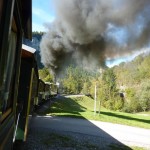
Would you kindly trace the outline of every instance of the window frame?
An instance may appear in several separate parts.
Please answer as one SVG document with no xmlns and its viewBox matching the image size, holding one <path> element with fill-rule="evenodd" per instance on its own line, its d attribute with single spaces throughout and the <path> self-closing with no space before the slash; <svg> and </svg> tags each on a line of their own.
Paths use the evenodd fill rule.
<svg viewBox="0 0 150 150">
<path fill-rule="evenodd" d="M 12 61 L 13 65 L 10 67 L 12 67 L 12 71 L 9 87 L 9 96 L 7 100 L 8 103 L 9 101 L 10 106 L 3 112 L 2 113 L 0 117 L 0 123 L 2 123 L 12 112 L 16 110 L 15 108 L 16 106 L 17 96 L 18 90 L 17 88 L 19 84 L 18 82 L 19 74 L 20 59 L 21 55 L 22 36 L 22 31 L 21 20 L 19 12 L 19 9 L 17 1 L 13 0 L 7 0 L 7 2 L 5 8 L 7 8 L 3 14 L 5 14 L 5 12 L 7 12 L 4 18 L 3 15 L 2 18 L 4 19 L 3 28 L 2 27 L 3 32 L 1 37 L 0 38 L 1 40 L 2 38 L 2 42 L 0 46 L 1 50 L 0 53 L 2 57 L 0 59 L 0 68 L 3 66 L 2 70 L 0 74 L 0 80 L 4 80 L 4 76 L 5 72 L 7 75 L 7 70 L 5 65 L 3 64 L 7 63 L 7 59 L 9 56 L 9 40 L 11 32 L 14 32 L 16 36 L 15 47 L 13 51 L 14 57 Z M 2 107 L 4 104 L 4 99 L 1 97 L 3 93 L 0 93 L 0 102 Z M 3 85 L 3 81 L 0 81 L 0 86 L 2 86 Z M 9 62 L 9 66 L 10 64 L 12 62 Z M 3 92 L 2 89 L 0 92 Z M 2 108 L 0 108 L 1 109 L 0 111 L 2 111 Z M 1 89 L 3 88 L 1 87 L 0 87 Z"/>
</svg>

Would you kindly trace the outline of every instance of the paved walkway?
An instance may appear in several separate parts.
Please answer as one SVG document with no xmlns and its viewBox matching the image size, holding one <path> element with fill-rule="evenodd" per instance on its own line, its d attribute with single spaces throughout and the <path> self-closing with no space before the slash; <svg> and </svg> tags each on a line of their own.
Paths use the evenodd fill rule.
<svg viewBox="0 0 150 150">
<path fill-rule="evenodd" d="M 150 130 L 146 129 L 139 128 L 127 126 L 125 125 L 121 125 L 109 123 L 97 121 L 90 121 L 82 119 L 78 119 L 61 117 L 47 117 L 38 116 L 31 118 L 30 124 L 32 124 L 32 129 L 37 128 L 46 129 L 47 131 L 50 130 L 55 130 L 59 131 L 77 133 L 82 134 L 99 137 L 104 141 L 108 141 L 111 143 L 121 143 L 125 145 L 132 146 L 147 147 L 145 148 L 150 149 Z"/>
<path fill-rule="evenodd" d="M 99 128 L 101 129 L 116 139 L 125 144 L 133 146 L 138 146 L 145 147 L 149 149 L 150 149 L 150 129 L 146 129 L 135 127 L 134 127 L 123 125 L 109 123 L 97 121 L 90 121 Z"/>
</svg>

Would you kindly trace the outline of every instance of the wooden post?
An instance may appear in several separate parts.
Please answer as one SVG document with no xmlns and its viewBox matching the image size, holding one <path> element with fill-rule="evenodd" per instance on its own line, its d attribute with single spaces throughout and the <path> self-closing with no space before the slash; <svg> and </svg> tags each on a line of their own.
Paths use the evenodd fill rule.
<svg viewBox="0 0 150 150">
<path fill-rule="evenodd" d="M 97 95 L 97 86 L 95 82 L 95 92 L 94 105 L 94 115 L 96 115 L 96 107 Z"/>
</svg>

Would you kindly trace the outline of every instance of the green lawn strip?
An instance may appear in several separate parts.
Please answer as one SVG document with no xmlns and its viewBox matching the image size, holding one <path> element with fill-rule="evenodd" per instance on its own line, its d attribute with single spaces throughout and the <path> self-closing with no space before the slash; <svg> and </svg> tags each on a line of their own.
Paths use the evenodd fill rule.
<svg viewBox="0 0 150 150">
<path fill-rule="evenodd" d="M 58 99 L 52 104 L 51 108 L 47 109 L 46 111 L 42 113 L 42 115 L 46 115 L 63 116 L 68 117 L 83 118 L 92 120 L 96 120 L 100 121 L 109 122 L 115 123 L 122 124 L 139 127 L 146 128 L 150 129 L 150 116 L 146 116 L 134 114 L 126 113 L 115 111 L 110 111 L 104 108 L 101 108 L 101 112 L 99 115 L 98 111 L 95 116 L 93 111 L 94 107 L 94 100 L 88 97 L 84 96 L 82 97 L 77 97 L 71 98 L 73 97 L 67 98 Z M 97 112 L 98 110 L 98 101 L 97 103 Z"/>
<path fill-rule="evenodd" d="M 138 146 L 134 147 L 136 146 L 132 147 L 131 146 L 132 150 L 148 150 L 142 147 L 136 147 Z"/>
<path fill-rule="evenodd" d="M 130 149 L 125 147 L 126 146 L 122 146 L 115 144 L 111 144 L 108 146 L 112 149 L 110 150 L 125 150 Z M 133 146 L 129 147 L 133 150 L 146 150 L 146 149 L 142 147 Z"/>
<path fill-rule="evenodd" d="M 146 115 L 149 116 L 150 116 L 150 111 L 146 112 L 141 112 L 136 114 L 139 115 L 145 115 L 146 117 Z"/>
<path fill-rule="evenodd" d="M 106 122 L 110 122 L 119 124 L 123 124 L 126 125 L 139 127 L 146 128 L 150 129 L 150 119 L 149 117 L 134 115 L 126 113 L 117 112 L 109 111 L 105 112 L 107 111 L 101 111 L 101 114 L 97 114 L 94 116 L 93 114 L 81 113 L 81 115 L 87 119 L 102 121 Z"/>
</svg>

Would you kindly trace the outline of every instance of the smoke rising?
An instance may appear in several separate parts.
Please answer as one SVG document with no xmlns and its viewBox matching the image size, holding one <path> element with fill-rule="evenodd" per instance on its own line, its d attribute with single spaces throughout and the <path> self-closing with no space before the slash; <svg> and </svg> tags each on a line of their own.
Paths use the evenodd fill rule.
<svg viewBox="0 0 150 150">
<path fill-rule="evenodd" d="M 48 25 L 48 31 L 43 37 L 40 45 L 42 62 L 46 67 L 50 68 L 53 72 L 57 74 L 65 67 L 71 64 L 81 65 L 86 68 L 91 68 L 104 67 L 106 59 L 110 58 L 114 59 L 116 57 L 126 55 L 132 52 L 147 46 L 150 40 L 150 0 L 108 0 L 110 1 L 102 0 L 55 0 L 54 5 L 56 13 L 56 18 L 54 22 Z"/>
</svg>

